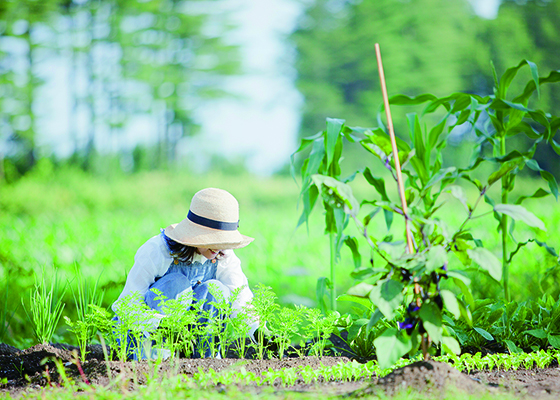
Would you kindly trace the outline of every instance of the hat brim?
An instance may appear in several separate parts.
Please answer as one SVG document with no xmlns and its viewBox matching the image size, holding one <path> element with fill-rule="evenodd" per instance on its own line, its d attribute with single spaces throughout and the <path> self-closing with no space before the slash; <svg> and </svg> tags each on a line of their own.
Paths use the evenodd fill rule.
<svg viewBox="0 0 560 400">
<path fill-rule="evenodd" d="M 179 223 L 168 226 L 164 231 L 165 235 L 177 242 L 188 246 L 200 248 L 206 248 L 220 250 L 241 248 L 246 246 L 252 242 L 254 238 L 243 235 L 237 230 L 231 231 L 222 230 L 205 227 L 194 223 L 187 218 Z"/>
</svg>

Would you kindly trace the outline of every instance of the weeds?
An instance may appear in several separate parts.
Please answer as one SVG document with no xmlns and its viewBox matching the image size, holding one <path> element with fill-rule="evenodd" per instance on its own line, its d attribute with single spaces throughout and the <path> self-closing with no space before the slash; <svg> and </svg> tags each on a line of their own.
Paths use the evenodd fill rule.
<svg viewBox="0 0 560 400">
<path fill-rule="evenodd" d="M 22 298 L 22 304 L 26 314 L 33 327 L 33 332 L 36 339 L 39 343 L 45 344 L 50 342 L 53 336 L 65 306 L 62 299 L 65 293 L 66 287 L 61 289 L 56 269 L 49 286 L 45 277 L 45 270 L 43 270 L 40 282 L 36 276 L 34 290 L 30 293 L 29 304 L 29 312 Z"/>
</svg>

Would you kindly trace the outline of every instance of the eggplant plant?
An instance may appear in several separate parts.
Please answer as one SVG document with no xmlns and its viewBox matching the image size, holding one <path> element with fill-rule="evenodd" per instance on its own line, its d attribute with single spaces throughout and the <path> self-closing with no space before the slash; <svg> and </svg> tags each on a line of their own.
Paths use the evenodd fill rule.
<svg viewBox="0 0 560 400">
<path fill-rule="evenodd" d="M 303 140 L 295 155 L 311 147 L 311 151 L 304 160 L 301 169 L 303 210 L 300 223 L 307 220 L 320 195 L 326 211 L 326 232 L 335 234 L 338 251 L 343 242 L 350 246 L 357 265 L 360 260 L 357 241 L 346 234 L 349 221 L 353 223 L 369 247 L 382 262 L 382 266 L 357 267 L 352 273 L 353 278 L 365 281 L 350 289 L 344 300 L 352 297 L 363 304 L 364 299 L 370 301 L 393 325 L 380 333 L 374 342 L 381 368 L 387 368 L 402 356 L 421 349 L 425 359 L 433 352 L 432 343 L 437 345 L 445 352 L 460 353 L 460 346 L 443 319 L 444 311 L 472 326 L 471 310 L 475 307 L 466 270 L 477 269 L 503 284 L 505 300 L 509 299 L 509 264 L 519 249 L 532 241 L 555 255 L 555 250 L 535 237 L 519 243 L 514 251 L 508 252 L 508 244 L 513 238 L 514 224 L 508 224 L 508 217 L 542 231 L 546 230 L 544 223 L 520 204 L 526 199 L 541 197 L 552 194 L 558 198 L 558 185 L 553 175 L 543 170 L 533 158 L 537 143 L 546 142 L 560 155 L 560 146 L 554 140 L 554 135 L 560 126 L 560 119 L 543 111 L 528 108 L 528 100 L 541 84 L 560 82 L 560 71 L 553 71 L 547 78 L 540 78 L 535 64 L 524 60 L 518 66 L 508 69 L 496 83 L 494 94 L 484 97 L 474 94 L 456 93 L 440 98 L 428 93 L 412 98 L 401 94 L 390 99 L 391 105 L 424 107 L 421 112 L 407 114 L 409 141 L 397 138 L 398 155 L 405 180 L 405 204 L 392 200 L 384 178 L 366 166 L 358 171 L 375 190 L 376 197 L 357 201 L 350 185 L 356 174 L 344 179 L 339 176 L 344 143 L 358 143 L 382 164 L 380 168 L 388 171 L 389 180 L 397 181 L 396 165 L 389 135 L 380 117 L 376 128 L 359 128 L 346 126 L 344 120 L 327 118 L 327 130 Z M 450 134 L 459 127 L 475 132 L 477 139 L 473 159 L 468 167 L 444 166 L 443 156 Z M 405 251 L 404 246 L 390 235 L 380 238 L 370 235 L 370 224 L 380 211 L 384 214 L 387 230 L 391 228 L 395 213 L 404 218 L 412 233 L 413 251 Z M 501 237 L 502 262 L 470 231 L 474 220 L 492 215 L 497 219 Z M 512 205 L 509 194 L 513 189 L 516 175 L 525 166 L 539 172 L 548 186 L 548 190 L 541 188 L 532 194 L 521 196 Z M 465 218 L 455 231 L 451 231 L 440 210 L 450 203 L 445 199 L 449 194 L 464 206 Z M 519 69 L 526 65 L 530 67 L 532 79 L 527 83 L 522 94 L 510 100 L 506 98 L 508 88 Z M 528 151 L 508 150 L 509 138 L 523 132 L 532 142 Z M 480 165 L 496 164 L 496 170 L 483 181 L 478 180 Z M 501 181 L 501 193 L 498 201 L 491 198 L 488 190 Z M 470 199 L 459 180 L 474 185 L 476 192 L 475 198 Z M 445 280 L 454 284 L 448 290 L 440 285 Z M 490 205 L 492 210 L 485 212 L 480 210 L 483 203 Z M 396 315 L 404 315 L 404 320 L 396 321 Z M 493 154 L 487 155 L 485 149 L 490 146 Z"/>
</svg>

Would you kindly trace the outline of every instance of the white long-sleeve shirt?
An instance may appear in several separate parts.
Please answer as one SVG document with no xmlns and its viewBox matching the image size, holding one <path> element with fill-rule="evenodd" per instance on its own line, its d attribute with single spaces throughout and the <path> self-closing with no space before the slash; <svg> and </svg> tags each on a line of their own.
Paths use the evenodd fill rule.
<svg viewBox="0 0 560 400">
<path fill-rule="evenodd" d="M 137 291 L 143 299 L 150 287 L 158 277 L 162 277 L 167 271 L 173 261 L 166 244 L 162 235 L 155 235 L 139 248 L 135 256 L 135 262 L 128 275 L 124 289 L 117 300 L 112 306 L 113 311 L 117 312 L 119 300 Z M 241 264 L 240 260 L 231 249 L 223 251 L 224 256 L 219 259 L 215 278 L 229 288 L 232 292 L 237 289 L 243 287 L 236 299 L 232 305 L 234 312 L 233 317 L 239 311 L 243 309 L 252 299 L 253 295 L 248 286 L 248 281 L 241 268 Z M 207 259 L 196 252 L 193 258 L 193 262 L 197 261 L 203 264 Z M 258 322 L 254 322 L 250 324 L 252 334 L 258 326 Z M 156 321 L 153 322 L 157 324 L 162 316 Z"/>
</svg>

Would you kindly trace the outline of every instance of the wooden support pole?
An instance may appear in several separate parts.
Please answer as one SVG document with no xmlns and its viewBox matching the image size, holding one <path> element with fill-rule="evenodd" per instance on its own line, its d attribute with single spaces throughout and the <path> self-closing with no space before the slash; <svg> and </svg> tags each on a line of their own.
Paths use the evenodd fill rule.
<svg viewBox="0 0 560 400">
<path fill-rule="evenodd" d="M 375 47 L 381 86 L 388 127 L 392 148 L 395 165 L 399 194 L 401 201 L 405 222 L 407 249 L 411 255 L 415 252 L 409 224 L 408 211 L 405 194 L 404 186 L 396 141 L 389 104 L 383 68 L 379 44 L 376 42 Z M 422 334 L 421 346 L 425 361 L 430 357 L 428 350 L 430 346 L 430 338 L 426 333 Z M 421 289 L 419 284 L 415 279 L 414 287 L 414 291 L 416 298 L 416 303 L 419 308 L 422 304 L 421 297 Z"/>
<path fill-rule="evenodd" d="M 382 61 L 379 44 L 375 43 L 375 48 L 380 81 L 387 121 L 388 128 L 390 137 L 395 165 L 398 187 L 405 223 L 407 249 L 410 254 L 414 253 L 414 247 L 409 224 L 408 212 L 403 180 L 397 146 L 388 98 Z"/>
</svg>

